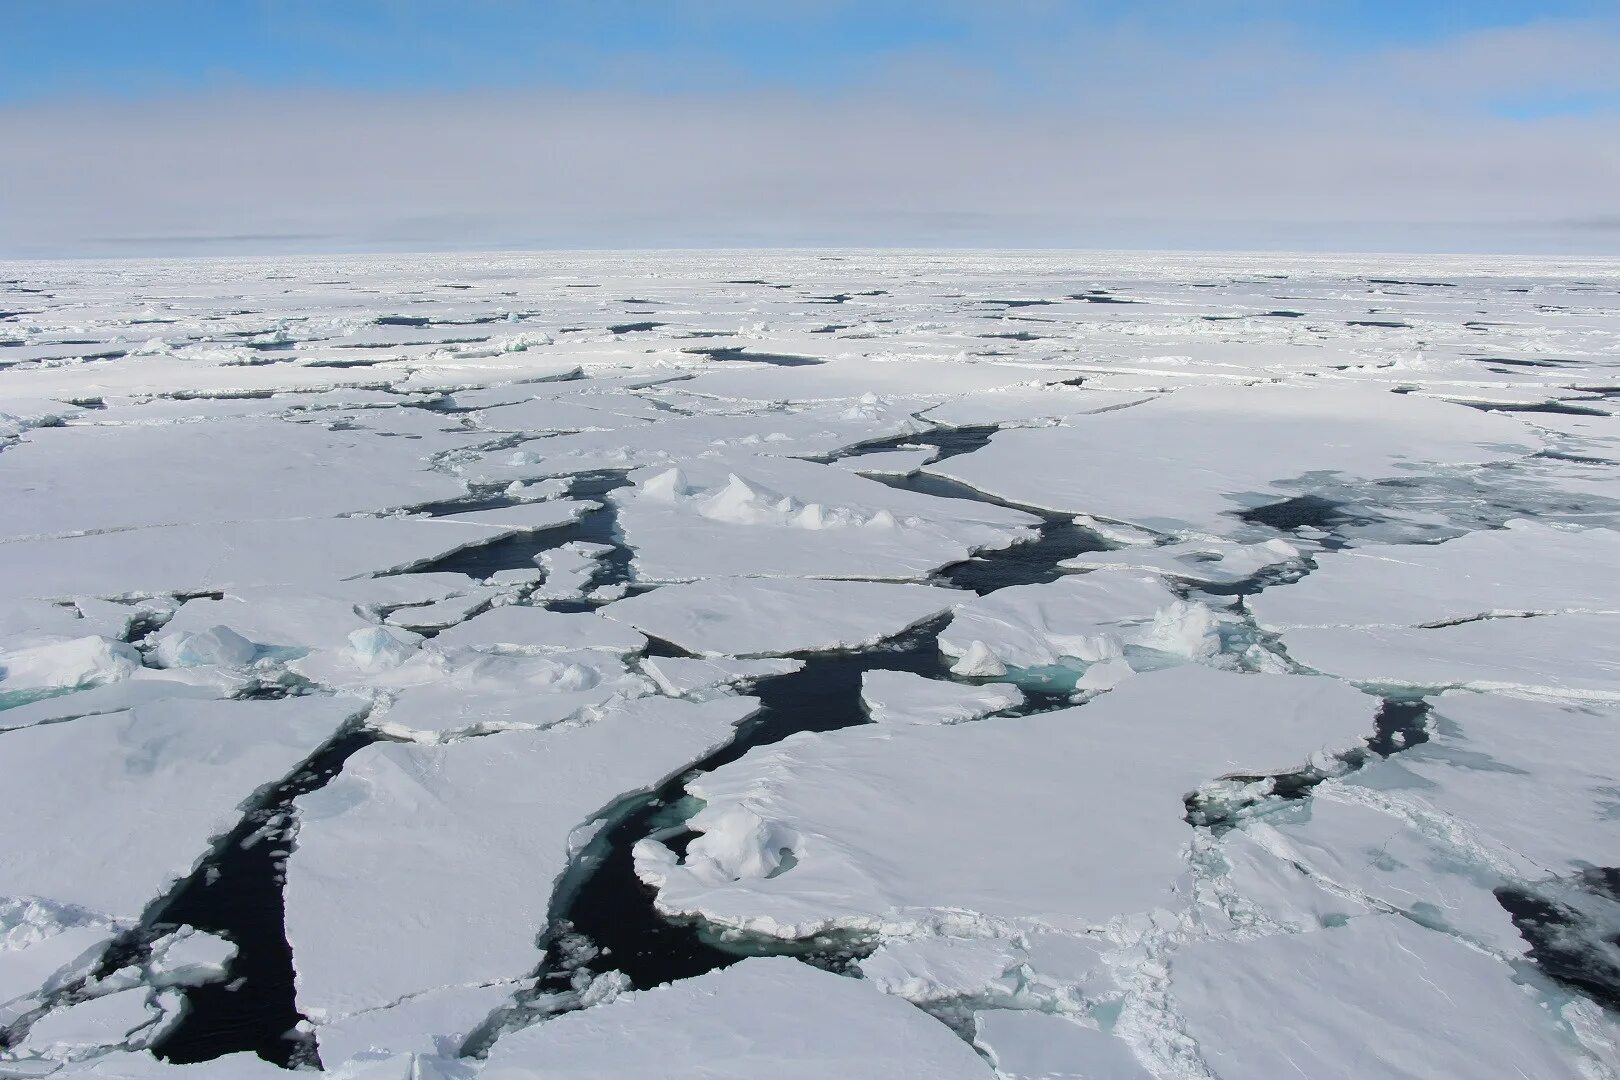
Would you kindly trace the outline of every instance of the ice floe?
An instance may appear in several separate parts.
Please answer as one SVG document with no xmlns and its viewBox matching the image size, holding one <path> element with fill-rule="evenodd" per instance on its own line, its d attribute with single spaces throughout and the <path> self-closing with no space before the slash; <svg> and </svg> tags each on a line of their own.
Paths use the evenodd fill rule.
<svg viewBox="0 0 1620 1080">
<path fill-rule="evenodd" d="M 286 888 L 288 939 L 293 944 L 300 1009 L 322 1024 L 387 1006 L 430 990 L 520 978 L 540 959 L 536 941 L 545 932 L 553 885 L 594 833 L 593 823 L 629 794 L 650 788 L 729 739 L 735 724 L 754 711 L 753 699 L 725 698 L 699 704 L 655 696 L 606 711 L 589 723 L 558 730 L 507 732 L 440 745 L 378 743 L 355 754 L 336 781 L 297 801 L 299 825 Z"/>
<path fill-rule="evenodd" d="M 666 1077 L 670 1080 L 751 1080 L 765 1073 L 784 1078 L 812 1080 L 833 1076 L 855 1080 L 988 1080 L 994 1073 L 968 1046 L 923 1013 L 858 981 L 821 972 L 786 959 L 751 959 L 729 968 L 664 988 L 621 996 L 613 1003 L 541 1024 L 500 1040 L 480 1076 L 508 1080 L 536 1074 L 583 1080 L 605 1074 Z"/>
<path fill-rule="evenodd" d="M 8 263 L 0 306 L 0 1076 L 271 1080 L 282 1062 L 347 1080 L 460 1080 L 505 1075 L 1117 1077 L 1619 1075 L 1614 901 L 1615 702 L 1620 694 L 1615 264 L 1589 259 L 938 252 L 550 254 Z"/>
<path fill-rule="evenodd" d="M 1370 734 L 1375 701 L 1336 681 L 1314 677 L 1231 674 L 1188 665 L 1139 676 L 1089 704 L 1072 710 L 958 726 L 874 725 L 819 735 L 796 735 L 689 782 L 688 790 L 704 803 L 687 825 L 699 834 L 682 856 L 650 839 L 637 847 L 637 873 L 658 888 L 659 909 L 764 936 L 801 938 L 833 929 L 903 933 L 956 922 L 1023 923 L 1081 929 L 1121 915 L 1176 904 L 1188 831 L 1183 800 L 1200 786 L 1231 774 L 1258 775 L 1331 767 L 1331 757 Z M 1108 828 L 1075 829 L 1074 822 L 1108 822 Z"/>
<path fill-rule="evenodd" d="M 994 713 L 1017 707 L 1024 702 L 1024 695 L 1017 687 L 1005 684 L 966 685 L 940 680 L 931 680 L 907 671 L 866 671 L 862 677 L 862 704 L 874 722 L 882 724 L 950 724 L 976 720 Z"/>
<path fill-rule="evenodd" d="M 1171 965 L 1171 993 L 1203 1060 L 1219 1076 L 1397 1077 L 1432 1080 L 1456 1077 L 1581 1077 L 1593 1074 L 1582 1066 L 1580 1044 L 1531 988 L 1516 983 L 1508 966 L 1443 936 L 1425 931 L 1396 916 L 1368 916 L 1350 920 L 1345 926 L 1254 942 L 1197 944 L 1180 951 Z M 1308 976 L 1309 994 L 1292 979 L 1277 979 L 1276 972 L 1302 972 Z"/>
<path fill-rule="evenodd" d="M 688 584 L 670 585 L 607 605 L 602 614 L 705 657 L 742 657 L 854 648 L 872 644 L 952 609 L 962 599 L 959 593 L 931 586 L 854 581 L 754 578 L 714 578 Z"/>
</svg>

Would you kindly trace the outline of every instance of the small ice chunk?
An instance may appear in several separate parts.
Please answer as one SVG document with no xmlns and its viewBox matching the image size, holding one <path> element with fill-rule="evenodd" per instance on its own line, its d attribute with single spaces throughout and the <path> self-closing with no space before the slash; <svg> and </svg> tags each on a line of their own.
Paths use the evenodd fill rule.
<svg viewBox="0 0 1620 1080">
<path fill-rule="evenodd" d="M 1245 581 L 1265 571 L 1303 563 L 1300 549 L 1281 538 L 1254 544 L 1234 544 L 1218 541 L 1194 541 L 1155 547 L 1133 547 L 1122 550 L 1087 553 L 1062 561 L 1061 568 L 1078 570 L 1123 569 L 1160 573 L 1172 578 L 1203 584 L 1230 585 Z"/>
<path fill-rule="evenodd" d="M 691 490 L 684 473 L 677 467 L 672 467 L 651 477 L 640 485 L 640 495 L 649 500 L 666 503 L 673 503 L 689 495 Z"/>
<path fill-rule="evenodd" d="M 349 635 L 349 651 L 355 665 L 363 671 L 382 671 L 397 667 L 412 656 L 422 640 L 421 636 L 410 631 L 380 626 L 374 626 L 353 631 Z"/>
<path fill-rule="evenodd" d="M 655 682 L 663 693 L 673 696 L 681 696 L 699 691 L 792 673 L 805 667 L 803 660 L 780 658 L 732 660 L 673 657 L 649 657 L 642 661 L 642 671 Z"/>
<path fill-rule="evenodd" d="M 614 550 L 610 545 L 579 541 L 573 541 L 540 553 L 536 558 L 546 574 L 544 584 L 535 594 L 537 599 L 552 600 L 576 599 L 581 596 L 597 573 L 602 557 Z"/>
<path fill-rule="evenodd" d="M 1186 656 L 1204 655 L 1209 649 L 1208 635 L 1215 617 L 1181 601 L 1159 576 L 1121 570 L 1108 570 L 1060 578 L 1053 582 L 1005 588 L 962 603 L 938 638 L 941 651 L 948 657 L 962 658 L 979 643 L 1007 668 L 1036 668 L 1055 665 L 1067 659 L 1090 664 L 1122 655 L 1126 645 L 1139 643 Z M 975 665 L 974 673 L 1000 674 Z"/>
<path fill-rule="evenodd" d="M 159 987 L 176 986 L 194 986 L 223 979 L 229 964 L 237 954 L 237 946 L 222 937 L 183 925 L 179 930 L 153 943 L 151 958 L 146 965 L 151 985 Z"/>
<path fill-rule="evenodd" d="M 474 588 L 460 595 L 452 596 L 427 604 L 406 606 L 392 611 L 385 620 L 389 625 L 401 627 L 414 632 L 437 631 L 460 623 L 489 605 L 499 593 L 495 588 Z"/>
<path fill-rule="evenodd" d="M 862 703 L 872 720 L 879 723 L 922 724 L 952 724 L 971 721 L 1021 705 L 1025 697 L 1017 687 L 1005 684 L 967 685 L 947 681 L 930 679 L 909 672 L 880 670 L 864 672 L 862 679 Z"/>
<path fill-rule="evenodd" d="M 1014 996 L 1021 978 L 1018 970 L 1028 959 L 1021 947 L 1007 938 L 926 938 L 886 941 L 858 964 L 862 977 L 881 990 L 920 1005 L 968 998 L 987 1005 L 991 999 L 1007 1000 Z"/>
<path fill-rule="evenodd" d="M 161 666 L 170 668 L 212 666 L 231 668 L 243 668 L 252 665 L 259 653 L 258 646 L 226 625 L 215 625 L 205 630 L 193 633 L 179 633 L 162 636 L 155 651 L 155 658 Z"/>
<path fill-rule="evenodd" d="M 34 645 L 8 653 L 0 653 L 0 693 L 37 690 L 60 690 L 99 685 L 128 677 L 141 667 L 141 657 L 133 647 L 125 643 L 100 636 L 87 636 Z"/>
<path fill-rule="evenodd" d="M 1109 542 L 1125 546 L 1150 546 L 1159 543 L 1161 534 L 1126 523 L 1108 521 L 1082 514 L 1073 518 L 1073 523 L 1098 535 Z"/>
<path fill-rule="evenodd" d="M 966 677 L 998 677 L 1007 674 L 1007 667 L 984 641 L 975 638 L 960 654 L 951 668 L 952 673 Z"/>
<path fill-rule="evenodd" d="M 535 482 L 513 481 L 505 487 L 504 493 L 510 497 L 526 501 L 553 499 L 565 495 L 571 486 L 566 478 L 554 477 Z"/>
<path fill-rule="evenodd" d="M 471 524 L 521 532 L 535 532 L 570 524 L 598 506 L 595 502 L 576 500 L 551 500 L 442 516 L 434 521 Z"/>
<path fill-rule="evenodd" d="M 906 476 L 914 473 L 937 456 L 937 449 L 930 446 L 858 455 L 836 459 L 832 462 L 834 466 L 863 475 L 874 476 Z"/>
</svg>

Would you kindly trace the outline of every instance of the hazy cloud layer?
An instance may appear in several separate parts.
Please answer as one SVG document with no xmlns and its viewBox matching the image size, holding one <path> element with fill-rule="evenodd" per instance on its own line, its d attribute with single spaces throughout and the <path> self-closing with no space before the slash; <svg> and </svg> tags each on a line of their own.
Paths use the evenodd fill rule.
<svg viewBox="0 0 1620 1080">
<path fill-rule="evenodd" d="M 399 93 L 264 90 L 132 100 L 23 102 L 0 108 L 0 256 L 469 247 L 756 245 L 1138 246 L 1620 253 L 1620 114 L 1604 97 L 1620 89 L 1620 36 L 1610 24 L 1568 22 L 1486 31 L 1423 48 L 1396 48 L 1325 62 L 1284 35 L 1221 39 L 1200 50 L 1124 27 L 1032 50 L 1018 83 L 921 48 L 892 58 L 858 86 L 836 91 L 635 92 L 536 90 Z"/>
</svg>

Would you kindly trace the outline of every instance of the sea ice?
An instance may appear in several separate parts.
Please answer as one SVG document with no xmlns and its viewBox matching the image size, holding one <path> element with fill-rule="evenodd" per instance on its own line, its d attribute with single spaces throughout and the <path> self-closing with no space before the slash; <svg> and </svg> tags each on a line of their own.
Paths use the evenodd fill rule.
<svg viewBox="0 0 1620 1080">
<path fill-rule="evenodd" d="M 848 581 L 757 578 L 714 578 L 688 584 L 669 585 L 610 604 L 600 613 L 706 657 L 743 657 L 855 648 L 870 645 L 952 609 L 963 597 L 959 592 L 922 585 Z"/>
<path fill-rule="evenodd" d="M 1620 627 L 1614 266 L 1607 261 L 1407 257 L 725 252 L 11 263 L 0 287 L 0 895 L 0 1025 L 14 1025 L 0 1075 L 268 1080 L 285 1072 L 249 1052 L 181 1066 L 132 1049 L 174 1022 L 183 985 L 221 975 L 233 945 L 218 936 L 156 925 L 150 953 L 88 982 L 109 943 L 148 916 L 211 850 L 264 796 L 363 714 L 366 740 L 322 790 L 302 794 L 285 905 L 302 1003 L 332 1080 L 472 1080 L 480 1070 L 516 1075 L 1114 1077 L 1620 1075 L 1620 1029 L 1585 994 L 1607 992 L 1614 953 L 1599 868 L 1612 867 Z M 552 919 L 569 910 L 613 818 L 726 743 L 754 705 L 737 688 L 803 670 L 762 690 L 761 740 L 794 723 L 878 722 L 766 744 L 689 781 L 634 854 L 660 910 L 696 918 L 701 939 L 733 952 L 852 949 L 852 980 L 783 959 L 750 961 L 657 990 L 621 994 L 616 940 L 575 974 L 598 989 L 546 1000 L 579 1011 L 494 1037 L 489 1063 L 452 1056 L 519 1016 Z M 1038 584 L 976 592 L 922 585 L 968 558 Z M 219 1025 L 198 994 L 184 1042 L 224 1051 L 279 1034 Z M 283 1014 L 288 987 L 249 978 L 231 1001 Z M 1026 717 L 1015 685 L 1087 705 Z M 1540 896 L 1572 921 L 1526 921 Z M 491 543 L 457 562 L 473 574 L 415 571 Z M 241 934 L 243 973 L 265 957 Z"/>
<path fill-rule="evenodd" d="M 1106 570 L 1060 578 L 1048 583 L 1008 587 L 961 603 L 938 639 L 941 653 L 960 661 L 953 670 L 962 675 L 1001 675 L 995 668 L 1030 670 L 1070 664 L 1077 670 L 1101 662 L 1130 658 L 1132 651 L 1146 649 L 1189 660 L 1209 656 L 1220 650 L 1217 614 L 1200 605 L 1186 603 L 1157 575 L 1125 570 Z"/>
<path fill-rule="evenodd" d="M 442 987 L 479 985 L 523 976 L 541 957 L 535 941 L 546 929 L 554 885 L 594 832 L 592 824 L 628 795 L 651 788 L 728 740 L 735 725 L 755 709 L 754 699 L 732 697 L 697 704 L 656 696 L 611 709 L 584 725 L 545 731 L 512 731 L 440 745 L 377 743 L 356 753 L 336 780 L 296 802 L 299 823 L 286 886 L 287 933 L 293 949 L 299 1007 L 307 1017 L 324 1024 Z"/>
<path fill-rule="evenodd" d="M 1216 535 L 1231 534 L 1239 523 L 1233 515 L 1244 507 L 1289 497 L 1276 482 L 1322 471 L 1374 479 L 1430 463 L 1485 462 L 1522 456 L 1539 448 L 1539 440 L 1511 419 L 1444 402 L 1363 389 L 1275 385 L 1269 386 L 1185 388 L 1126 409 L 1075 418 L 1065 426 L 1001 431 L 983 449 L 924 468 L 1019 503 L 1063 512 L 1089 514 L 1170 531 L 1196 530 Z"/>
<path fill-rule="evenodd" d="M 953 724 L 974 720 L 1021 705 L 1025 697 L 1017 687 L 1004 684 L 967 685 L 922 677 L 908 672 L 876 670 L 862 673 L 862 703 L 873 722 L 885 724 Z"/>
<path fill-rule="evenodd" d="M 1153 1074 L 1141 1065 L 1123 1040 L 1075 1021 L 1043 1012 L 998 1010 L 979 1014 L 975 1043 L 995 1066 L 997 1076 L 1006 1080 L 1151 1080 Z"/>
<path fill-rule="evenodd" d="M 1419 1080 L 1449 1080 L 1461 1076 L 1507 1080 L 1592 1076 L 1576 1042 L 1537 993 L 1518 982 L 1509 966 L 1397 916 L 1372 915 L 1353 919 L 1343 927 L 1245 942 L 1208 942 L 1181 949 L 1171 963 L 1171 997 L 1201 1055 L 1216 1075 L 1226 1077 L 1310 1076 L 1313 1080 L 1362 1080 L 1371 1076 Z"/>
<path fill-rule="evenodd" d="M 877 992 L 861 981 L 828 974 L 784 958 L 757 958 L 664 988 L 622 995 L 610 1004 L 566 1015 L 500 1039 L 480 1076 L 489 1080 L 514 1080 L 539 1074 L 558 1080 L 591 1080 L 604 1076 L 657 1076 L 666 1080 L 755 1080 L 767 1074 L 780 1080 L 988 1080 L 994 1073 L 975 1053 L 944 1026 L 900 1000 Z"/>
<path fill-rule="evenodd" d="M 1480 531 L 1433 545 L 1371 545 L 1319 557 L 1317 569 L 1296 583 L 1265 590 L 1251 601 L 1257 620 L 1269 627 L 1372 626 L 1407 627 L 1459 621 L 1490 614 L 1578 612 L 1620 612 L 1620 530 L 1579 529 L 1515 520 L 1504 529 Z"/>
<path fill-rule="evenodd" d="M 267 701 L 160 700 L 117 712 L 19 729 L 1 735 L 0 788 L 8 793 L 8 809 L 0 818 L 0 895 L 41 897 L 121 920 L 132 920 L 207 854 L 210 840 L 233 827 L 255 792 L 281 779 L 364 708 L 353 698 L 306 696 Z M 48 836 L 73 837 L 72 844 L 40 843 Z"/>
<path fill-rule="evenodd" d="M 153 996 L 143 988 L 132 988 L 93 998 L 52 1011 L 32 1024 L 25 1039 L 9 1052 L 23 1059 L 35 1058 L 74 1060 L 113 1048 L 140 1049 L 162 1034 L 164 1017 L 178 1012 L 179 1000 L 173 993 Z"/>
<path fill-rule="evenodd" d="M 1178 905 L 1184 848 L 1191 838 L 1184 798 L 1218 777 L 1332 768 L 1330 754 L 1353 747 L 1372 730 L 1374 700 L 1337 681 L 1319 677 L 1233 674 L 1187 665 L 1140 675 L 1085 706 L 1045 714 L 952 726 L 882 724 L 792 736 L 688 782 L 687 790 L 704 804 L 687 825 L 699 834 L 682 858 L 653 839 L 637 845 L 637 874 L 658 889 L 658 909 L 763 936 L 801 938 L 835 928 L 900 933 L 972 919 L 1084 929 L 1123 915 Z M 1107 829 L 1075 829 L 1074 822 L 1107 821 Z"/>
<path fill-rule="evenodd" d="M 980 549 L 1000 549 L 1029 536 L 1038 519 L 1016 510 L 968 500 L 947 499 L 896 489 L 838 469 L 791 459 L 758 458 L 745 465 L 711 464 L 700 459 L 684 463 L 680 469 L 648 470 L 631 492 L 612 495 L 620 505 L 619 524 L 636 553 L 633 562 L 638 580 L 679 580 L 719 576 L 805 576 L 917 580 Z"/>
</svg>

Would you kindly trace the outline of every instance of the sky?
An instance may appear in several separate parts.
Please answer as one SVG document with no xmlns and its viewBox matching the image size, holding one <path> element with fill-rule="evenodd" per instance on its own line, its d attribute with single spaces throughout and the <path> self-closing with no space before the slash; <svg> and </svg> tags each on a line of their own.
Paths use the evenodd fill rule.
<svg viewBox="0 0 1620 1080">
<path fill-rule="evenodd" d="M 0 258 L 372 251 L 758 246 L 1139 248 L 1620 254 L 1620 4 L 1612 0 L 755 0 L 344 0 L 6 0 L 0 87 Z"/>
</svg>

